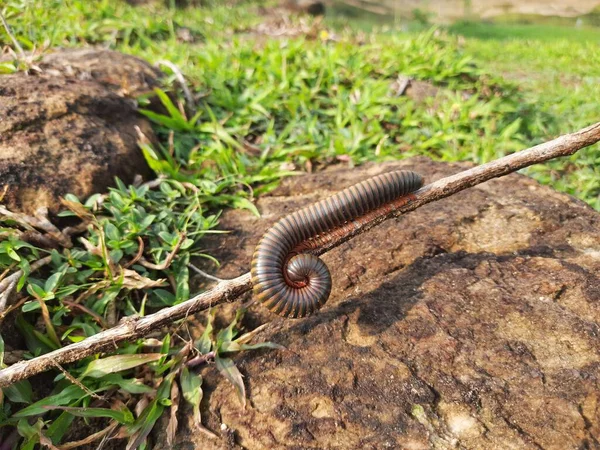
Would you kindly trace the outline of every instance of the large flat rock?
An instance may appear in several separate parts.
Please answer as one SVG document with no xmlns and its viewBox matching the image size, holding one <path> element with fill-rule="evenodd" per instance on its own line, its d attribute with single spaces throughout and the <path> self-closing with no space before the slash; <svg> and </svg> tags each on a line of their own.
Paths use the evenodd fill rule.
<svg viewBox="0 0 600 450">
<path fill-rule="evenodd" d="M 247 326 L 273 321 L 257 338 L 283 344 L 287 349 L 247 352 L 235 358 L 247 386 L 248 406 L 244 411 L 232 386 L 212 368 L 205 370 L 204 424 L 221 436 L 213 441 L 191 428 L 191 414 L 183 413 L 176 448 L 315 449 L 397 448 L 414 449 L 600 449 L 600 215 L 582 202 L 542 186 L 525 176 L 512 175 L 483 184 L 385 223 L 323 256 L 333 275 L 333 292 L 327 304 L 315 315 L 301 320 L 279 319 L 257 304 L 249 309 Z M 436 163 L 422 158 L 393 163 L 335 170 L 289 179 L 272 195 L 259 200 L 260 220 L 241 210 L 225 213 L 220 226 L 234 232 L 208 240 L 207 251 L 224 261 L 219 276 L 232 277 L 248 271 L 253 248 L 268 226 L 283 215 L 375 174 L 397 168 L 414 169 L 431 181 L 464 169 L 465 165 Z"/>
</svg>

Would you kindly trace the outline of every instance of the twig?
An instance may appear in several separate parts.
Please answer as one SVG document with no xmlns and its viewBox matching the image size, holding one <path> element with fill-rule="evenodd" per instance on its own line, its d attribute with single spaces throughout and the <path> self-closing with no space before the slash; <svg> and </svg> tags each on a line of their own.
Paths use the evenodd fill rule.
<svg viewBox="0 0 600 450">
<path fill-rule="evenodd" d="M 140 256 L 139 261 L 140 265 L 153 270 L 164 270 L 169 267 L 172 261 L 176 255 L 179 250 L 185 239 L 185 233 L 181 233 L 179 238 L 174 248 L 168 255 L 164 262 L 160 263 L 161 264 L 156 264 L 149 262 L 144 258 Z"/>
<path fill-rule="evenodd" d="M 8 306 L 8 297 L 16 285 L 16 283 L 23 274 L 23 270 L 18 270 L 0 282 L 0 292 L 1 297 L 0 313 Z M 30 272 L 34 272 L 45 265 L 51 263 L 51 256 L 47 256 L 34 262 L 30 266 Z"/>
<path fill-rule="evenodd" d="M 171 62 L 167 60 L 161 60 L 156 63 L 156 65 L 163 65 L 168 67 L 174 74 L 183 91 L 184 96 L 188 104 L 191 111 L 195 114 L 196 110 L 195 102 L 192 94 L 188 87 L 186 80 L 178 66 Z"/>
<path fill-rule="evenodd" d="M 0 274 L 0 282 L 5 278 L 16 265 L 18 263 L 14 262 Z"/>
<path fill-rule="evenodd" d="M 41 208 L 36 211 L 35 216 L 31 216 L 26 214 L 12 212 L 0 204 L 0 216 L 5 217 L 16 222 L 27 231 L 23 232 L 26 233 L 39 234 L 38 240 L 50 239 L 60 246 L 67 248 L 72 248 L 72 243 L 69 237 L 62 232 L 47 219 L 47 208 Z M 47 234 L 43 235 L 36 230 L 36 229 L 44 231 Z M 50 247 L 53 248 L 57 246 L 55 245 Z"/>
<path fill-rule="evenodd" d="M 54 363 L 65 364 L 105 351 L 113 351 L 118 344 L 136 339 L 147 335 L 154 331 L 175 321 L 218 304 L 233 300 L 251 289 L 250 273 L 216 286 L 214 289 L 198 295 L 187 301 L 172 307 L 166 308 L 154 314 L 143 317 L 129 317 L 121 322 L 115 327 L 60 349 L 26 361 L 22 361 L 0 371 L 0 387 L 4 387 L 53 367 Z"/>
<path fill-rule="evenodd" d="M 26 361 L 21 361 L 0 371 L 0 387 L 4 387 L 54 367 L 55 363 L 64 364 L 82 359 L 88 356 L 114 349 L 118 344 L 140 338 L 175 321 L 183 319 L 190 315 L 219 304 L 232 301 L 250 290 L 252 286 L 250 274 L 246 273 L 240 277 L 219 283 L 214 289 L 198 295 L 187 301 L 144 317 L 131 317 L 112 328 L 78 342 Z M 350 233 L 328 242 L 315 253 L 321 254 L 372 228 L 388 218 L 398 216 L 426 204 L 449 196 L 473 186 L 535 164 L 558 157 L 572 155 L 580 149 L 600 141 L 600 122 L 591 126 L 540 145 L 504 157 L 486 164 L 472 168 L 439 180 L 423 187 L 412 195 L 412 201 L 370 222 L 366 222 L 353 229 Z"/>
<path fill-rule="evenodd" d="M 81 233 L 87 229 L 89 224 L 90 223 L 84 222 L 82 222 L 82 223 L 64 228 L 63 233 L 66 236 L 73 236 Z"/>
<path fill-rule="evenodd" d="M 140 186 L 145 186 L 151 189 L 158 187 L 166 178 L 167 177 L 163 175 L 159 175 L 158 177 L 154 179 L 144 183 Z"/>
<path fill-rule="evenodd" d="M 55 362 L 54 366 L 61 371 L 66 378 L 73 384 L 79 387 L 80 388 L 90 396 L 99 400 L 103 400 L 103 398 L 93 392 L 79 381 L 79 380 L 76 379 L 69 373 L 59 364 Z"/>
<path fill-rule="evenodd" d="M 25 53 L 12 32 L 12 31 L 5 18 L 1 11 L 0 12 L 0 19 L 7 33 L 13 42 L 14 45 L 19 54 L 19 55 L 22 60 L 26 60 L 26 56 Z"/>
<path fill-rule="evenodd" d="M 208 362 L 214 360 L 216 354 L 215 350 L 205 354 L 199 355 L 189 360 L 184 364 L 189 367 L 194 367 Z"/>
<path fill-rule="evenodd" d="M 58 242 L 47 235 L 35 231 L 27 230 L 29 231 L 24 231 L 17 234 L 19 239 L 40 248 L 52 249 L 56 249 L 62 247 Z"/>
<path fill-rule="evenodd" d="M 89 315 L 104 329 L 108 328 L 107 324 L 101 316 L 85 306 L 75 302 L 74 301 L 62 300 L 63 304 L 73 311 L 74 310 L 78 310 L 85 314 Z"/>
<path fill-rule="evenodd" d="M 20 307 L 27 301 L 31 298 L 28 296 L 24 296 L 18 300 L 13 304 L 10 300 L 10 306 L 6 307 L 6 303 L 0 303 L 0 324 L 11 312 Z M 7 291 L 3 292 L 5 293 L 0 294 L 1 299 Z"/>
<path fill-rule="evenodd" d="M 11 280 L 3 291 L 0 291 L 0 321 L 3 314 L 12 303 L 11 298 L 15 291 L 16 285 L 17 287 L 18 278 L 16 278 Z"/>
<path fill-rule="evenodd" d="M 194 265 L 192 264 L 188 264 L 188 267 L 198 274 L 209 280 L 220 282 L 227 281 L 225 280 L 209 274 L 203 271 Z"/>
<path fill-rule="evenodd" d="M 133 259 L 128 262 L 124 265 L 123 264 L 123 268 L 128 268 L 135 264 L 143 256 L 144 248 L 145 248 L 143 240 L 140 236 L 137 237 L 138 243 L 138 250 L 136 254 Z"/>
<path fill-rule="evenodd" d="M 115 430 L 119 424 L 117 421 L 112 421 L 109 426 L 97 432 L 92 434 L 81 440 L 68 442 L 64 444 L 60 445 L 59 450 L 68 450 L 83 446 L 84 445 L 88 445 L 97 440 L 101 438 L 105 437 Z"/>
</svg>

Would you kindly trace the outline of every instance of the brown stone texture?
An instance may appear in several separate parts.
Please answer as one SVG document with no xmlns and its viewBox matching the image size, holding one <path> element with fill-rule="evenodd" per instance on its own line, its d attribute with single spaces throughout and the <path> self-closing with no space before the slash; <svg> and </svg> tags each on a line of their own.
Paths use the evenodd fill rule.
<svg viewBox="0 0 600 450">
<path fill-rule="evenodd" d="M 47 54 L 42 59 L 37 65 L 42 69 L 45 75 L 76 78 L 80 80 L 95 81 L 123 96 L 134 98 L 148 93 L 160 85 L 158 80 L 162 77 L 162 73 L 147 62 L 139 58 L 112 50 L 91 48 L 78 48 L 76 49 L 67 49 Z"/>
<path fill-rule="evenodd" d="M 140 78 L 135 62 L 123 63 L 122 72 L 109 72 L 110 60 L 118 61 L 113 52 L 101 51 L 94 57 L 82 50 L 81 52 L 67 52 L 61 64 L 58 56 L 52 55 L 39 65 L 46 71 L 40 76 L 28 76 L 21 74 L 0 76 L 0 192 L 3 196 L 1 201 L 12 209 L 31 213 L 42 206 L 54 211 L 59 209 L 59 197 L 71 192 L 82 199 L 96 192 L 104 192 L 107 187 L 114 184 L 114 176 L 130 183 L 136 174 L 148 177 L 151 173 L 137 144 L 136 126 L 149 138 L 153 140 L 153 133 L 148 121 L 137 113 L 135 101 L 124 96 L 143 92 L 142 83 L 134 84 Z M 121 62 L 128 60 L 126 55 L 121 55 Z M 57 71 L 60 65 L 64 73 Z"/>
<path fill-rule="evenodd" d="M 255 340 L 268 340 L 284 345 L 287 349 L 248 351 L 233 358 L 244 376 L 248 403 L 244 411 L 232 385 L 211 367 L 201 370 L 204 377 L 203 423 L 220 436 L 214 441 L 192 428 L 191 410 L 184 407 L 174 449 L 387 449 L 600 449 L 600 215 L 580 201 L 540 185 L 525 176 L 515 174 L 486 183 L 387 222 L 322 256 L 333 276 L 333 292 L 327 304 L 313 317 L 296 320 L 278 318 L 259 305 L 251 305 L 244 321 L 248 328 L 271 321 Z M 416 170 L 429 182 L 464 169 L 466 165 L 436 163 L 420 158 L 385 164 L 334 170 L 287 179 L 272 195 L 259 199 L 260 220 L 241 210 L 225 213 L 220 226 L 233 232 L 207 240 L 206 251 L 219 257 L 223 264 L 217 275 L 230 278 L 248 271 L 253 248 L 268 226 L 282 216 L 370 176 L 396 168 Z M 158 432 L 156 448 L 164 448 L 164 434 Z M 225 305 L 221 314 L 230 314 L 237 305 Z"/>
</svg>

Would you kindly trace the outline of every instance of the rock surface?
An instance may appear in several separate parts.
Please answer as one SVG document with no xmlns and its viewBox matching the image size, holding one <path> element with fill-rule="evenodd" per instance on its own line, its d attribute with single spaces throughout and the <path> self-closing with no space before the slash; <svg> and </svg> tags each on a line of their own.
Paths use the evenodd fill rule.
<svg viewBox="0 0 600 450">
<path fill-rule="evenodd" d="M 138 95 L 152 85 L 150 71 L 143 72 L 135 57 L 127 66 L 128 57 L 124 55 L 119 59 L 111 52 L 101 51 L 94 53 L 87 50 L 68 52 L 62 60 L 56 55 L 49 55 L 41 65 L 45 71 L 41 76 L 7 75 L 0 77 L 0 189 L 1 201 L 10 208 L 31 213 L 40 207 L 47 207 L 51 212 L 59 209 L 59 197 L 71 192 L 82 198 L 96 192 L 104 192 L 107 187 L 114 184 L 114 176 L 130 183 L 136 174 L 148 177 L 151 173 L 137 144 L 136 126 L 150 139 L 154 137 L 148 121 L 137 113 L 135 103 L 123 95 Z M 109 62 L 121 63 L 121 69 L 113 71 Z"/>
<path fill-rule="evenodd" d="M 246 381 L 248 405 L 244 411 L 232 386 L 212 368 L 204 369 L 203 422 L 221 437 L 212 441 L 192 428 L 190 410 L 182 412 L 175 449 L 269 449 L 392 448 L 415 449 L 600 449 L 600 215 L 581 202 L 540 185 L 525 176 L 513 175 L 475 187 L 386 223 L 322 256 L 332 272 L 334 287 L 329 301 L 317 315 L 299 320 L 282 320 L 255 304 L 246 315 L 249 327 L 272 320 L 256 339 L 275 341 L 288 349 L 246 352 L 234 358 Z M 225 213 L 220 226 L 234 231 L 207 243 L 207 252 L 219 257 L 223 264 L 218 276 L 231 277 L 247 272 L 254 246 L 267 227 L 283 215 L 370 176 L 395 168 L 411 168 L 431 181 L 464 169 L 465 165 L 434 163 L 422 157 L 397 163 L 367 166 L 352 170 L 338 170 L 288 179 L 278 190 L 258 202 L 261 220 L 241 210 Z M 164 435 L 159 435 L 156 448 L 164 448 Z"/>
<path fill-rule="evenodd" d="M 160 86 L 159 80 L 162 76 L 161 72 L 142 59 L 115 51 L 105 49 L 85 48 L 67 49 L 45 55 L 37 65 L 42 69 L 45 75 L 49 75 L 89 81 L 95 81 L 107 88 L 124 97 L 135 98 L 150 93 L 155 88 Z"/>
</svg>

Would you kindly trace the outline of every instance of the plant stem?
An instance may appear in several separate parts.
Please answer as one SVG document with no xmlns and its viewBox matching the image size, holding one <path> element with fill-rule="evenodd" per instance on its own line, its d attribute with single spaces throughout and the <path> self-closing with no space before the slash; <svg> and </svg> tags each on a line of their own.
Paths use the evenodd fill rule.
<svg viewBox="0 0 600 450">
<path fill-rule="evenodd" d="M 13 44 L 15 47 L 21 59 L 24 60 L 26 59 L 26 56 L 22 48 L 18 42 L 6 20 L 4 16 L 0 10 L 0 20 L 2 23 L 7 33 L 13 42 Z"/>
</svg>

